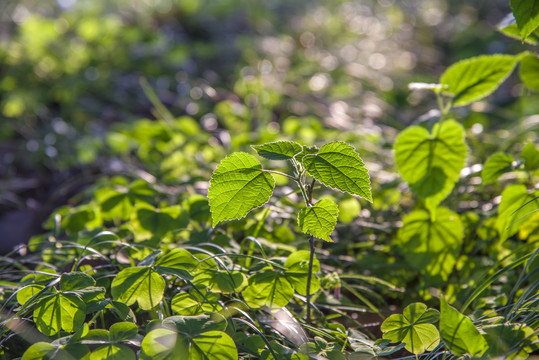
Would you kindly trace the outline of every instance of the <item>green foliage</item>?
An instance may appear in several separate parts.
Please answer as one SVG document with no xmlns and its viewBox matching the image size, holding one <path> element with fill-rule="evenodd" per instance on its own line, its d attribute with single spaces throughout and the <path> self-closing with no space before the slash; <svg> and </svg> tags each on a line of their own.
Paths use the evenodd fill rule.
<svg viewBox="0 0 539 360">
<path fill-rule="evenodd" d="M 266 203 L 272 194 L 275 183 L 274 177 L 270 174 L 262 171 L 262 167 L 259 161 L 251 155 L 244 153 L 235 153 L 222 160 L 214 172 L 211 179 L 208 195 L 214 226 L 223 221 L 243 218 L 249 211 Z"/>
<path fill-rule="evenodd" d="M 514 184 L 507 187 L 502 193 L 502 198 L 498 210 L 498 216 L 496 226 L 502 241 L 505 240 L 512 235 L 518 232 L 519 228 L 525 224 L 529 220 L 531 214 L 539 210 L 539 190 L 529 193 L 527 189 L 524 185 L 518 185 Z"/>
<path fill-rule="evenodd" d="M 332 200 L 323 199 L 314 204 L 314 206 L 302 208 L 298 216 L 298 224 L 302 232 L 309 234 L 326 241 L 331 242 L 330 234 L 332 233 L 336 225 L 339 212 L 338 206 Z"/>
<path fill-rule="evenodd" d="M 446 302 L 445 298 L 441 297 L 441 309 L 440 330 L 441 336 L 444 342 L 451 351 L 453 353 L 457 355 L 463 355 L 467 354 L 473 356 L 481 356 L 487 349 L 487 343 L 484 338 L 479 332 L 469 318 L 460 313 Z"/>
<path fill-rule="evenodd" d="M 519 29 L 520 31 L 520 35 L 523 41 L 527 39 L 531 33 L 535 31 L 539 25 L 539 2 L 535 0 L 511 0 L 510 4 Z"/>
<path fill-rule="evenodd" d="M 528 54 L 521 58 L 521 63 L 519 71 L 520 77 L 525 85 L 530 89 L 535 91 L 539 91 L 539 59 L 536 54 Z"/>
<path fill-rule="evenodd" d="M 512 72 L 519 60 L 519 56 L 503 55 L 490 55 L 477 57 L 463 60 L 452 65 L 445 71 L 440 80 L 444 93 L 451 95 L 451 102 L 453 106 L 464 106 L 481 99 L 489 95 L 496 90 L 499 86 Z"/>
<path fill-rule="evenodd" d="M 489 157 L 485 163 L 482 172 L 482 178 L 484 184 L 492 183 L 505 173 L 509 172 L 513 169 L 512 165 L 514 160 L 512 156 L 502 153 L 496 153 Z"/>
<path fill-rule="evenodd" d="M 357 195 L 371 202 L 372 202 L 371 190 L 368 172 L 359 155 L 351 145 L 340 142 L 333 142 L 328 144 L 323 145 L 316 154 L 307 154 L 302 159 L 305 169 L 318 181 L 327 186 L 350 194 Z"/>
<path fill-rule="evenodd" d="M 390 342 L 402 342 L 406 343 L 405 349 L 415 354 L 420 354 L 434 349 L 438 346 L 440 339 L 440 334 L 434 325 L 439 319 L 439 311 L 432 309 L 427 309 L 426 305 L 422 303 L 414 303 L 409 305 L 403 310 L 403 314 L 394 314 L 387 318 L 381 325 L 381 329 L 384 334 L 384 339 L 392 340 Z"/>
<path fill-rule="evenodd" d="M 162 299 L 165 287 L 165 282 L 161 276 L 149 266 L 135 267 L 127 268 L 118 273 L 112 282 L 111 287 L 111 293 L 114 299 L 124 303 L 129 306 L 137 302 L 139 307 L 144 310 L 149 310 L 157 306 Z"/>
<path fill-rule="evenodd" d="M 459 177 L 460 172 L 464 165 L 467 154 L 467 148 L 464 138 L 464 128 L 454 120 L 448 120 L 434 126 L 431 132 L 419 126 L 412 126 L 400 133 L 395 142 L 394 148 L 395 152 L 395 159 L 399 172 L 403 178 L 419 196 L 426 200 L 427 208 L 432 212 L 441 201 L 449 195 Z"/>
<path fill-rule="evenodd" d="M 257 151 L 258 155 L 271 160 L 289 160 L 302 151 L 303 147 L 296 142 L 288 141 L 276 141 L 278 142 L 269 143 L 261 145 L 251 145 L 252 148 Z"/>
</svg>

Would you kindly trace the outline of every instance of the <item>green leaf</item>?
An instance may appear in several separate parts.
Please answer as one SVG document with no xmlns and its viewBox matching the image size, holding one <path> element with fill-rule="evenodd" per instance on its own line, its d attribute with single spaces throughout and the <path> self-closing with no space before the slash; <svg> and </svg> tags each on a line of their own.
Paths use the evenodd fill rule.
<svg viewBox="0 0 539 360">
<path fill-rule="evenodd" d="M 163 274 L 175 275 L 185 280 L 192 280 L 193 278 L 191 272 L 198 266 L 199 262 L 190 252 L 184 249 L 178 248 L 172 250 L 166 254 L 159 257 L 159 258 L 155 263 L 155 268 L 158 273 Z"/>
<path fill-rule="evenodd" d="M 298 216 L 298 224 L 302 232 L 309 234 L 329 242 L 332 242 L 330 235 L 333 231 L 336 225 L 339 211 L 337 206 L 332 200 L 323 199 L 314 204 L 312 207 L 306 207 L 301 210 Z"/>
<path fill-rule="evenodd" d="M 30 284 L 30 285 L 24 287 L 17 291 L 17 295 L 16 296 L 17 300 L 20 305 L 24 305 L 30 298 L 38 293 L 45 288 L 43 285 L 34 284 Z"/>
<path fill-rule="evenodd" d="M 258 155 L 271 160 L 288 160 L 293 158 L 297 154 L 301 152 L 303 148 L 300 144 L 292 141 L 278 141 L 259 145 L 251 145 L 252 148 L 257 151 Z"/>
<path fill-rule="evenodd" d="M 129 340 L 136 336 L 138 332 L 138 328 L 136 324 L 129 322 L 120 322 L 112 325 L 109 332 L 110 340 L 114 342 L 124 341 Z"/>
<path fill-rule="evenodd" d="M 364 164 L 359 155 L 351 145 L 343 142 L 332 142 L 322 146 L 316 155 L 304 155 L 303 160 L 304 167 L 315 179 L 325 185 L 338 190 L 359 196 L 371 202 L 372 198 L 369 176 L 368 172 Z"/>
<path fill-rule="evenodd" d="M 197 273 L 193 282 L 196 285 L 202 285 L 215 292 L 227 293 L 240 292 L 247 284 L 246 276 L 242 272 L 236 271 L 224 271 L 218 270 L 206 269 Z"/>
<path fill-rule="evenodd" d="M 43 342 L 37 342 L 29 347 L 24 353 L 21 360 L 46 360 L 50 359 L 61 360 L 70 360 L 75 359 L 86 360 L 90 359 L 90 352 L 87 346 L 80 344 L 57 345 Z"/>
<path fill-rule="evenodd" d="M 179 293 L 174 296 L 171 301 L 171 309 L 176 313 L 180 315 L 198 315 L 204 313 L 213 312 L 221 310 L 222 306 L 217 302 L 219 298 L 219 295 L 200 288 L 203 295 L 198 294 L 195 290 L 189 293 Z"/>
<path fill-rule="evenodd" d="M 85 288 L 94 286 L 96 283 L 94 279 L 90 276 L 84 273 L 80 272 L 73 272 L 69 273 L 65 273 L 61 275 L 60 282 L 60 287 L 63 291 L 83 289 Z"/>
<path fill-rule="evenodd" d="M 510 38 L 522 40 L 520 35 L 520 31 L 517 24 L 513 14 L 509 13 L 497 26 L 497 29 L 502 33 Z M 539 32 L 536 30 L 525 39 L 524 42 L 531 45 L 535 45 L 539 44 Z"/>
<path fill-rule="evenodd" d="M 160 209 L 156 209 L 152 208 L 148 205 L 142 205 L 136 212 L 136 218 L 134 219 L 143 229 L 149 231 L 153 235 L 159 237 L 164 237 L 174 226 L 174 220 L 171 215 L 160 211 Z"/>
<path fill-rule="evenodd" d="M 486 184 L 494 182 L 497 179 L 503 174 L 512 171 L 512 164 L 514 160 L 512 156 L 502 153 L 496 153 L 489 157 L 485 163 L 481 175 L 483 180 L 483 184 Z"/>
<path fill-rule="evenodd" d="M 161 276 L 149 267 L 131 267 L 123 270 L 113 279 L 111 286 L 111 293 L 114 299 L 122 302 L 129 306 L 137 302 L 140 308 L 144 310 L 150 310 L 156 306 L 163 298 L 165 286 L 165 281 Z"/>
<path fill-rule="evenodd" d="M 212 213 L 213 225 L 214 226 L 223 221 L 242 218 L 253 209 L 266 203 L 272 194 L 275 183 L 273 176 L 269 173 L 263 171 L 260 163 L 257 159 L 250 155 L 245 153 L 233 153 L 221 161 L 213 173 L 210 183 L 208 194 L 210 209 Z"/>
<path fill-rule="evenodd" d="M 38 303 L 34 309 L 33 315 L 35 323 L 39 331 L 48 336 L 56 335 L 61 329 L 67 332 L 74 332 L 84 323 L 86 312 L 86 305 L 79 297 L 74 294 L 66 293 L 56 293 L 45 298 Z"/>
<path fill-rule="evenodd" d="M 403 310 L 403 314 L 394 314 L 388 317 L 381 325 L 381 329 L 384 334 L 382 338 L 397 342 L 406 342 L 405 348 L 409 351 L 417 355 L 434 349 L 439 343 L 440 339 L 440 335 L 433 323 L 437 322 L 439 318 L 439 312 L 433 309 L 427 309 L 426 305 L 422 303 L 414 303 L 409 305 Z"/>
<path fill-rule="evenodd" d="M 539 169 L 539 151 L 533 143 L 528 142 L 521 151 L 520 156 L 524 161 L 524 166 L 527 171 L 533 171 Z"/>
<path fill-rule="evenodd" d="M 530 89 L 535 91 L 539 91 L 539 59 L 537 55 L 532 53 L 522 57 L 519 72 L 520 77 L 523 83 Z"/>
<path fill-rule="evenodd" d="M 172 316 L 165 319 L 162 324 L 165 327 L 173 330 L 185 335 L 192 336 L 196 336 L 208 331 L 225 331 L 227 324 L 226 318 L 218 313 L 213 313 L 211 314 L 206 314 L 195 316 Z"/>
<path fill-rule="evenodd" d="M 465 132 L 462 126 L 454 120 L 448 120 L 435 125 L 431 133 L 419 126 L 410 126 L 399 134 L 394 145 L 395 159 L 399 172 L 403 178 L 418 195 L 428 201 L 427 206 L 432 211 L 451 191 L 459 177 L 467 156 L 467 147 L 464 140 Z"/>
<path fill-rule="evenodd" d="M 130 348 L 125 345 L 121 344 L 107 344 L 109 345 L 102 346 L 98 348 L 90 354 L 90 360 L 136 360 L 136 356 L 134 352 Z"/>
<path fill-rule="evenodd" d="M 441 336 L 444 342 L 454 355 L 463 355 L 468 354 L 472 356 L 481 356 L 487 349 L 487 343 L 483 337 L 475 327 L 470 319 L 460 313 L 448 304 L 443 296 L 441 299 L 441 311 L 440 328 Z"/>
<path fill-rule="evenodd" d="M 288 279 L 298 293 L 303 296 L 307 295 L 307 289 L 308 271 L 310 255 L 310 251 L 300 250 L 292 253 L 287 259 L 284 265 L 287 269 L 285 273 Z M 310 293 L 312 294 L 316 292 L 320 289 L 320 279 L 315 274 L 320 271 L 320 264 L 317 258 L 314 256 L 313 266 L 312 270 L 313 274 L 311 280 Z"/>
<path fill-rule="evenodd" d="M 270 308 L 281 308 L 287 305 L 294 295 L 294 288 L 284 274 L 278 271 L 272 270 L 267 270 L 262 272 L 256 273 L 250 276 L 248 280 L 248 285 L 242 293 L 243 297 L 248 305 L 254 308 L 258 308 L 266 306 Z"/>
<path fill-rule="evenodd" d="M 522 40 L 526 40 L 533 31 L 539 27 L 539 0 L 511 0 L 510 2 L 512 10 L 518 26 Z"/>
<path fill-rule="evenodd" d="M 511 359 L 527 359 L 530 353 L 537 349 L 539 342 L 539 337 L 534 332 L 533 328 L 520 323 L 497 324 L 490 326 L 483 326 L 482 329 L 486 333 L 484 336 L 489 346 L 487 352 L 483 354 L 483 358 L 488 359 L 502 358 Z"/>
<path fill-rule="evenodd" d="M 501 83 L 511 74 L 519 59 L 517 56 L 507 55 L 484 55 L 459 61 L 448 68 L 441 77 L 440 81 L 444 88 L 444 93 L 453 96 L 452 103 L 455 106 L 463 106 L 486 97 L 496 90 Z"/>
<path fill-rule="evenodd" d="M 451 273 L 455 264 L 463 242 L 464 233 L 462 224 L 457 214 L 443 207 L 436 208 L 435 221 L 429 212 L 422 210 L 417 210 L 406 216 L 403 220 L 403 226 L 399 231 L 395 243 L 400 247 L 405 258 L 409 265 L 419 269 L 424 276 L 424 279 L 432 283 L 432 285 L 442 285 Z"/>
<path fill-rule="evenodd" d="M 303 162 L 303 158 L 307 155 L 314 155 L 318 153 L 319 152 L 319 148 L 316 146 L 305 146 L 305 144 L 302 148 L 302 151 L 294 156 L 295 159 L 299 162 Z"/>
<path fill-rule="evenodd" d="M 343 223 L 348 223 L 352 222 L 355 218 L 359 216 L 361 209 L 360 203 L 357 199 L 353 197 L 349 197 L 342 200 L 338 203 L 339 214 L 338 219 Z"/>
<path fill-rule="evenodd" d="M 238 360 L 238 355 L 237 350 L 233 340 L 225 333 L 221 331 L 209 331 L 193 337 L 188 338 L 172 330 L 166 329 L 156 329 L 148 333 L 142 342 L 142 350 L 140 355 L 140 359 L 157 360 L 173 360 L 177 359 L 196 360 Z"/>
<path fill-rule="evenodd" d="M 498 219 L 496 225 L 502 241 L 506 240 L 509 237 L 518 232 L 519 228 L 529 219 L 531 214 L 539 210 L 539 190 L 529 193 L 525 186 L 520 184 L 515 184 L 507 187 L 502 193 L 502 198 L 498 210 Z"/>
</svg>

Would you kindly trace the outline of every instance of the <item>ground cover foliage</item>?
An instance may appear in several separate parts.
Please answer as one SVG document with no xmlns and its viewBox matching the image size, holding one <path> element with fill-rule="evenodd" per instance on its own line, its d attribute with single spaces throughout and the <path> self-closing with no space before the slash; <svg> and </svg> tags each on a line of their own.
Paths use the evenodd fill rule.
<svg viewBox="0 0 539 360">
<path fill-rule="evenodd" d="M 4 31 L 0 45 L 0 85 L 3 188 L 1 226 L 32 227 L 8 220 L 18 211 L 42 225 L 27 244 L 5 255 L 0 262 L 0 357 L 7 359 L 212 359 L 527 358 L 538 354 L 539 342 L 539 119 L 539 60 L 537 56 L 539 9 L 536 1 L 517 0 L 493 2 L 393 1 L 341 1 L 248 3 L 237 1 L 162 0 L 151 2 L 19 2 L 2 4 Z"/>
</svg>

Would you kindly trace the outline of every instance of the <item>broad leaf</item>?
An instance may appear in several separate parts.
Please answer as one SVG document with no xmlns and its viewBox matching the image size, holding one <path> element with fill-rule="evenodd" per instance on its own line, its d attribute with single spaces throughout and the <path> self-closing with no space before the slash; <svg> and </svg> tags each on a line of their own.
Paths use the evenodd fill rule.
<svg viewBox="0 0 539 360">
<path fill-rule="evenodd" d="M 137 302 L 140 308 L 144 310 L 150 310 L 156 306 L 163 298 L 165 286 L 165 281 L 161 276 L 149 267 L 133 267 L 122 270 L 113 280 L 111 286 L 111 293 L 114 299 L 122 302 L 129 306 Z"/>
<path fill-rule="evenodd" d="M 403 178 L 419 196 L 427 200 L 427 207 L 432 211 L 451 191 L 459 177 L 460 172 L 464 165 L 467 153 L 467 147 L 464 140 L 465 132 L 462 126 L 453 120 L 448 120 L 440 124 L 435 125 L 431 133 L 419 126 L 412 126 L 401 132 L 397 138 L 394 146 L 395 154 L 395 159 L 399 172 Z"/>
<path fill-rule="evenodd" d="M 130 322 L 120 322 L 114 324 L 110 327 L 109 336 L 111 341 L 116 342 L 129 340 L 136 336 L 138 332 L 138 328 L 137 325 Z"/>
<path fill-rule="evenodd" d="M 247 284 L 246 276 L 242 272 L 236 271 L 227 271 L 206 269 L 200 272 L 194 277 L 193 283 L 197 285 L 202 285 L 215 292 L 226 293 L 240 292 Z"/>
<path fill-rule="evenodd" d="M 441 301 L 441 309 L 440 328 L 441 336 L 444 342 L 453 354 L 462 355 L 468 354 L 474 356 L 481 356 L 487 349 L 487 344 L 484 338 L 475 327 L 470 319 L 460 313 L 454 308 L 447 304 L 446 300 L 442 296 Z"/>
<path fill-rule="evenodd" d="M 420 270 L 424 279 L 434 285 L 442 285 L 451 273 L 463 242 L 463 227 L 458 215 L 446 208 L 440 207 L 436 209 L 436 214 L 435 221 L 429 212 L 421 210 L 417 210 L 406 216 L 403 220 L 403 226 L 399 231 L 395 243 L 400 247 L 405 258 L 409 265 Z"/>
<path fill-rule="evenodd" d="M 133 220 L 143 229 L 148 231 L 153 235 L 158 237 L 162 237 L 166 235 L 169 231 L 173 229 L 174 225 L 174 220 L 172 216 L 166 213 L 162 212 L 158 209 L 151 208 L 150 206 L 145 204 L 145 205 L 140 206 L 136 212 L 136 216 Z"/>
<path fill-rule="evenodd" d="M 316 155 L 304 155 L 303 162 L 305 168 L 316 180 L 329 187 L 362 197 L 371 202 L 372 200 L 370 181 L 368 172 L 364 164 L 359 155 L 351 145 L 343 142 L 334 142 L 323 145 Z"/>
<path fill-rule="evenodd" d="M 483 354 L 483 358 L 487 359 L 504 358 L 514 360 L 527 359 L 530 353 L 538 349 L 539 343 L 539 337 L 534 332 L 533 328 L 521 323 L 509 323 L 505 324 L 498 324 L 490 326 L 485 326 L 481 328 L 486 334 L 484 336 L 489 346 L 487 352 Z"/>
<path fill-rule="evenodd" d="M 440 81 L 444 88 L 444 93 L 448 94 L 452 96 L 452 104 L 455 106 L 463 106 L 486 97 L 496 90 L 501 83 L 510 75 L 517 63 L 519 58 L 511 55 L 486 55 L 467 59 L 458 62 L 449 67 L 442 76 Z"/>
<path fill-rule="evenodd" d="M 518 26 L 522 40 L 526 40 L 532 32 L 539 27 L 539 0 L 511 0 L 510 2 L 512 10 Z"/>
<path fill-rule="evenodd" d="M 539 151 L 536 147 L 532 142 L 528 142 L 521 151 L 520 156 L 524 161 L 524 166 L 527 171 L 533 171 L 539 169 Z"/>
<path fill-rule="evenodd" d="M 175 275 L 186 280 L 193 280 L 192 272 L 199 264 L 198 260 L 188 251 L 184 249 L 178 248 L 172 250 L 166 254 L 159 257 L 159 258 L 155 263 L 155 268 L 158 273 L 163 274 Z"/>
<path fill-rule="evenodd" d="M 281 308 L 287 305 L 294 295 L 294 288 L 288 280 L 285 275 L 278 271 L 268 269 L 268 270 L 251 275 L 248 280 L 248 285 L 242 293 L 243 297 L 248 305 L 254 308 L 258 308 L 266 306 L 270 308 Z"/>
<path fill-rule="evenodd" d="M 307 295 L 307 286 L 310 251 L 300 250 L 292 253 L 287 259 L 284 265 L 287 268 L 286 273 L 288 279 L 295 289 L 300 295 Z M 320 279 L 315 274 L 320 271 L 320 264 L 317 258 L 314 257 L 310 290 L 311 295 L 320 289 Z"/>
<path fill-rule="evenodd" d="M 509 13 L 497 26 L 498 30 L 505 35 L 514 39 L 522 40 L 519 29 L 513 14 Z M 526 44 L 535 45 L 539 44 L 539 32 L 537 29 L 527 37 L 527 38 L 523 40 Z"/>
<path fill-rule="evenodd" d="M 329 242 L 332 242 L 330 235 L 333 231 L 337 222 L 338 212 L 339 214 L 338 206 L 332 201 L 327 199 L 323 199 L 314 204 L 312 207 L 306 207 L 301 210 L 298 216 L 298 224 L 302 232 L 309 234 Z"/>
<path fill-rule="evenodd" d="M 208 194 L 210 209 L 212 213 L 213 225 L 214 226 L 223 221 L 243 218 L 251 210 L 262 205 L 268 201 L 273 191 L 275 180 L 271 174 L 263 171 L 260 163 L 257 159 L 250 155 L 245 153 L 233 153 L 221 161 L 214 172 L 210 181 L 210 185 Z"/>
<path fill-rule="evenodd" d="M 202 288 L 199 290 L 203 294 L 199 294 L 195 291 L 191 291 L 190 293 L 179 293 L 174 296 L 171 301 L 171 309 L 176 313 L 180 315 L 198 315 L 204 313 L 220 311 L 222 307 L 218 302 L 219 298 L 218 294 L 210 292 Z"/>
<path fill-rule="evenodd" d="M 483 180 L 483 184 L 486 184 L 494 182 L 497 179 L 503 174 L 512 171 L 512 164 L 514 160 L 512 156 L 502 153 L 496 153 L 489 157 L 485 163 L 481 175 Z"/>
<path fill-rule="evenodd" d="M 288 160 L 293 158 L 296 154 L 300 153 L 303 149 L 301 145 L 295 142 L 291 141 L 279 141 L 275 142 L 259 145 L 251 145 L 252 148 L 257 151 L 258 155 L 271 160 Z"/>
<path fill-rule="evenodd" d="M 535 91 L 539 91 L 539 57 L 535 54 L 529 54 L 522 57 L 519 72 L 520 77 L 523 83 L 530 89 Z"/>
<path fill-rule="evenodd" d="M 64 293 L 56 293 L 45 298 L 38 303 L 34 309 L 33 315 L 35 323 L 39 331 L 48 336 L 56 335 L 61 330 L 68 332 L 74 332 L 84 323 L 86 312 L 86 305 L 79 297 L 74 294 Z"/>
<path fill-rule="evenodd" d="M 531 218 L 531 214 L 537 212 L 539 209 L 539 190 L 529 193 L 525 186 L 520 184 L 515 184 L 507 187 L 502 193 L 502 198 L 498 210 L 498 219 L 496 225 L 502 241 L 518 232 L 519 228 L 527 222 Z"/>
<path fill-rule="evenodd" d="M 21 360 L 46 360 L 50 359 L 67 360 L 75 359 L 86 360 L 90 359 L 90 351 L 86 345 L 78 344 L 57 345 L 43 342 L 37 342 L 29 347 L 24 353 Z"/>
<path fill-rule="evenodd" d="M 99 347 L 90 354 L 90 360 L 136 360 L 136 356 L 134 352 L 130 348 L 125 345 L 121 344 L 116 344 L 112 343 L 104 346 Z"/>
<path fill-rule="evenodd" d="M 37 294 L 46 287 L 42 285 L 35 284 L 31 284 L 24 287 L 17 291 L 17 293 L 16 298 L 20 305 L 24 305 L 31 297 Z"/>
<path fill-rule="evenodd" d="M 96 282 L 92 277 L 84 273 L 80 272 L 72 272 L 70 273 L 65 273 L 61 275 L 60 282 L 60 287 L 63 291 L 83 289 L 85 288 L 94 286 Z"/>
<path fill-rule="evenodd" d="M 422 303 L 414 303 L 409 305 L 403 310 L 403 314 L 394 314 L 390 316 L 382 323 L 381 328 L 384 339 L 388 339 L 392 342 L 402 342 L 406 343 L 405 349 L 417 355 L 434 349 L 439 343 L 440 335 L 433 323 L 437 322 L 439 318 L 439 312 L 433 309 L 427 309 L 426 305 Z"/>
</svg>

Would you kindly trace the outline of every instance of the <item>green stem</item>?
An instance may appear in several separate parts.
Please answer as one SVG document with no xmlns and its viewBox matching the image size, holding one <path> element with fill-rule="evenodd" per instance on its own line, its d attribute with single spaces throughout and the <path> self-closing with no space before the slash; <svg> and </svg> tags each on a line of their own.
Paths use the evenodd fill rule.
<svg viewBox="0 0 539 360">
<path fill-rule="evenodd" d="M 306 316 L 307 320 L 307 323 L 310 323 L 311 319 L 311 296 L 310 291 L 312 275 L 315 248 L 314 243 L 314 237 L 311 235 L 309 239 L 310 249 L 310 257 L 309 262 L 308 273 L 306 293 L 306 300 L 307 312 Z"/>
</svg>

